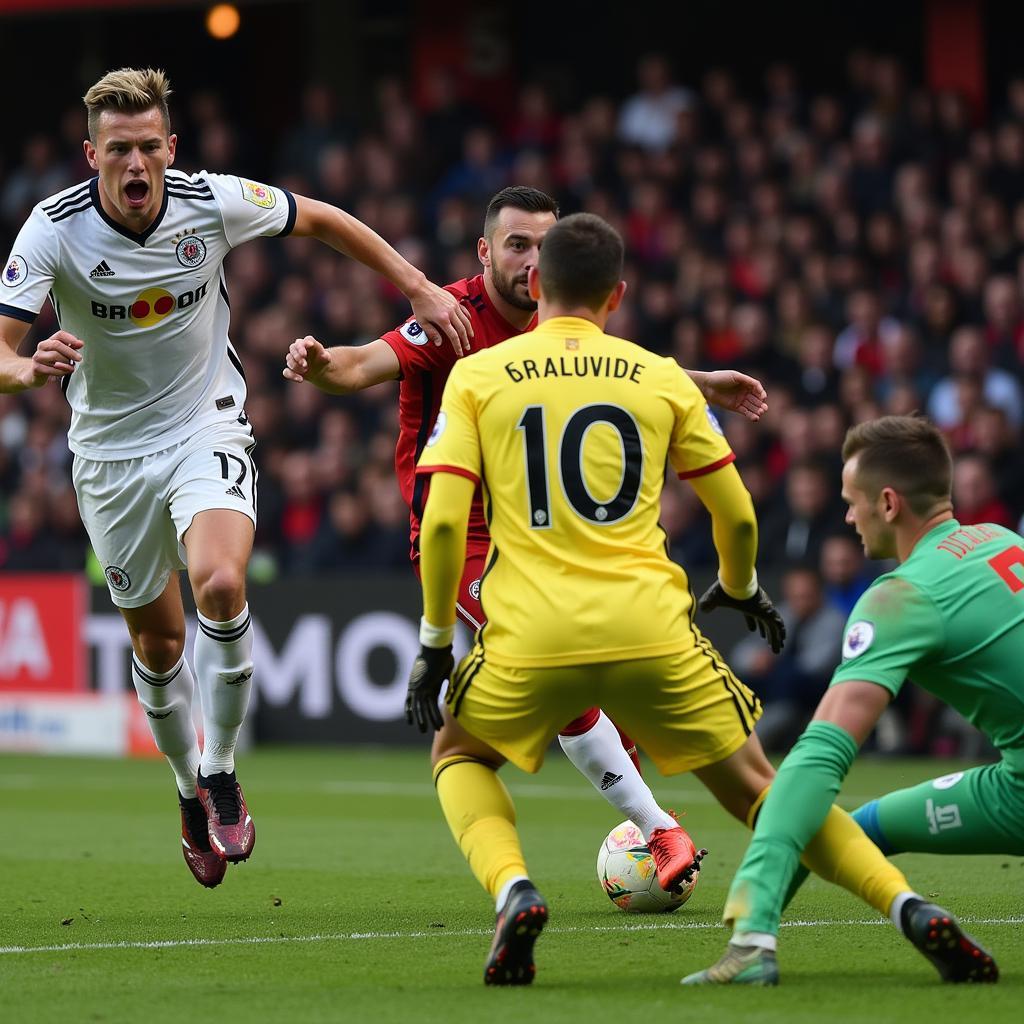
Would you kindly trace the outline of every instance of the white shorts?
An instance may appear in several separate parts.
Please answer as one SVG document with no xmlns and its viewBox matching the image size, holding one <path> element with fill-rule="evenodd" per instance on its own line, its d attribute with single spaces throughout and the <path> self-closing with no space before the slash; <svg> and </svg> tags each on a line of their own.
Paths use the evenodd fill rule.
<svg viewBox="0 0 1024 1024">
<path fill-rule="evenodd" d="M 257 470 L 250 454 L 256 444 L 251 426 L 238 420 L 213 426 L 164 451 L 125 461 L 96 461 L 74 456 L 73 479 L 82 518 L 96 555 L 102 565 L 114 605 L 124 608 L 142 607 L 162 594 L 171 573 L 186 567 L 186 552 L 181 540 L 197 512 L 213 509 L 233 509 L 248 516 L 255 526 Z"/>
</svg>

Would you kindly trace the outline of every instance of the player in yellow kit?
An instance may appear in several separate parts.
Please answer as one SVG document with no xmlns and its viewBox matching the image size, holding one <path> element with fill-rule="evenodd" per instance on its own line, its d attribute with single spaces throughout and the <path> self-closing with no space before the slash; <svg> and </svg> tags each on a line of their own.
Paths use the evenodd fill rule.
<svg viewBox="0 0 1024 1024">
<path fill-rule="evenodd" d="M 621 238 L 601 218 L 578 213 L 550 228 L 529 283 L 541 321 L 534 331 L 458 362 L 449 379 L 436 425 L 419 462 L 418 473 L 433 474 L 423 523 L 421 557 L 424 604 L 420 652 L 411 675 L 406 715 L 422 726 L 442 723 L 436 699 L 452 668 L 451 641 L 470 503 L 478 482 L 483 484 L 492 541 L 480 594 L 487 622 L 452 678 L 445 700 L 461 726 L 523 769 L 535 772 L 562 724 L 597 703 L 635 737 L 665 774 L 692 769 L 729 812 L 750 823 L 774 774 L 752 729 L 761 711 L 755 695 L 739 681 L 693 623 L 693 600 L 684 570 L 668 558 L 658 516 L 666 463 L 692 485 L 713 516 L 713 537 L 720 560 L 719 580 L 701 599 L 703 610 L 723 605 L 741 610 L 778 651 L 784 639 L 784 626 L 753 571 L 758 533 L 751 500 L 732 463 L 735 458 L 699 391 L 676 363 L 602 331 L 623 296 Z M 476 876 L 497 901 L 497 926 L 484 972 L 487 984 L 528 984 L 534 979 L 533 942 L 547 920 L 547 905 L 527 877 L 510 799 L 493 768 L 468 758 L 441 775 L 463 825 L 455 837 Z M 846 814 L 836 809 L 807 850 L 806 861 L 814 870 L 861 893 L 898 875 Z M 866 846 L 872 874 L 847 879 L 850 841 Z"/>
</svg>

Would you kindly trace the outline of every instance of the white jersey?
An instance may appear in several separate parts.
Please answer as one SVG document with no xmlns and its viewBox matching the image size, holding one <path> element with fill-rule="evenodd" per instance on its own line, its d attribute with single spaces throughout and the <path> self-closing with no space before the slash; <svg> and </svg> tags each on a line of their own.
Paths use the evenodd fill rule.
<svg viewBox="0 0 1024 1024">
<path fill-rule="evenodd" d="M 128 459 L 163 451 L 210 424 L 238 418 L 246 396 L 244 370 L 228 338 L 230 311 L 222 263 L 230 249 L 254 237 L 289 234 L 295 222 L 295 200 L 288 191 L 229 175 L 200 173 L 191 176 L 167 169 L 162 207 L 151 226 L 140 235 L 112 220 L 101 207 L 97 178 L 72 187 L 37 204 L 23 227 L 0 277 L 0 314 L 32 323 L 49 295 L 60 327 L 83 340 L 82 361 L 62 383 L 73 411 L 68 444 L 75 454 L 101 462 Z"/>
</svg>

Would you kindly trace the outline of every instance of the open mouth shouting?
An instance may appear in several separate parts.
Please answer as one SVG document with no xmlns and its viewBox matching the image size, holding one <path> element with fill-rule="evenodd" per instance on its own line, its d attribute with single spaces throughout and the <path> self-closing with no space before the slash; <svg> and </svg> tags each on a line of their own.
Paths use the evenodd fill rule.
<svg viewBox="0 0 1024 1024">
<path fill-rule="evenodd" d="M 134 180 L 126 183 L 124 187 L 125 196 L 128 204 L 131 209 L 141 209 L 145 207 L 148 197 L 150 189 L 148 183 L 142 180 Z"/>
</svg>

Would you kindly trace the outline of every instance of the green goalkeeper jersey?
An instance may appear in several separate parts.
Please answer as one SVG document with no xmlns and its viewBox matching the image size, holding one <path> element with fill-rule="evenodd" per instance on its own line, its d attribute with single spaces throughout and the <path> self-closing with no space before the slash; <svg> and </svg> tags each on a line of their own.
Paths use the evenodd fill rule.
<svg viewBox="0 0 1024 1024">
<path fill-rule="evenodd" d="M 958 711 L 1024 770 L 1024 538 L 993 523 L 963 527 L 951 518 L 921 537 L 907 560 L 896 569 L 878 578 L 857 602 L 848 619 L 843 646 L 843 660 L 833 674 L 832 683 L 860 679 L 878 684 L 896 695 L 907 677 Z"/>
</svg>

